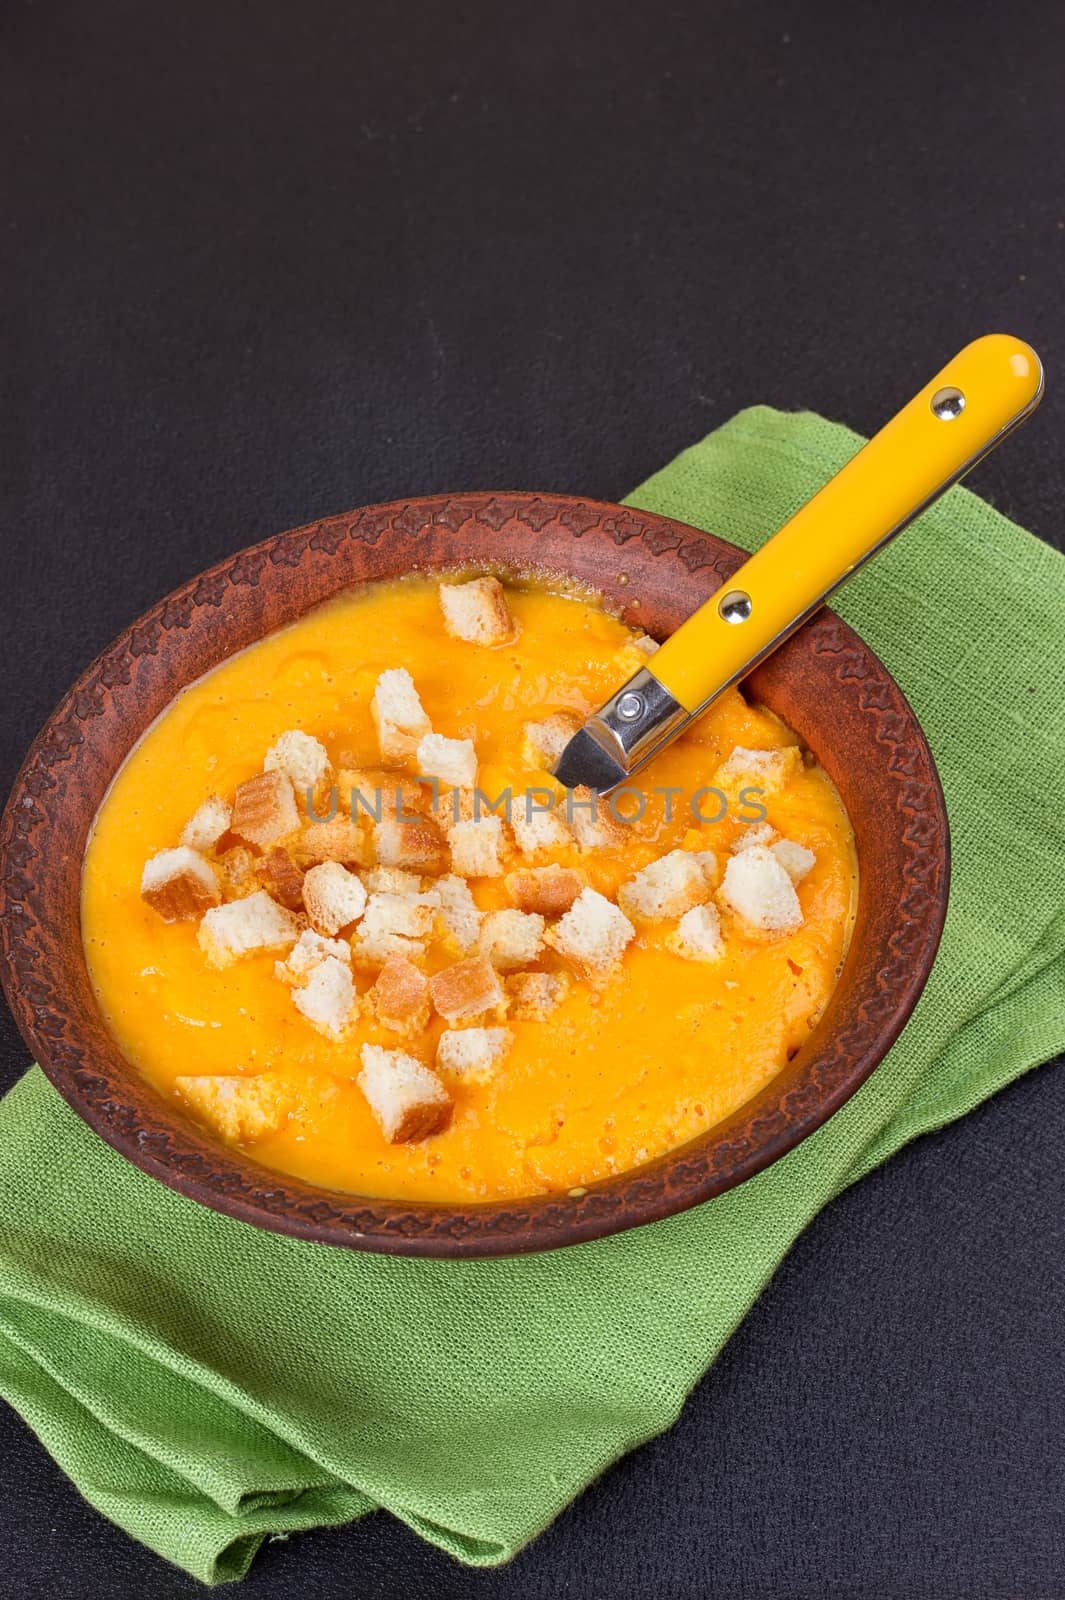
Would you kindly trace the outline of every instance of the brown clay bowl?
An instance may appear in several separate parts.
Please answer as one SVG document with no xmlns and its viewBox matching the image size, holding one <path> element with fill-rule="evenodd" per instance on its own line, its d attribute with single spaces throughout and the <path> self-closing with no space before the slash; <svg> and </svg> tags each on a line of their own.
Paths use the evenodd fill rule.
<svg viewBox="0 0 1065 1600">
<path fill-rule="evenodd" d="M 36 740 L 18 776 L 0 827 L 0 924 L 6 997 L 28 1045 L 58 1090 L 96 1132 L 141 1169 L 189 1197 L 254 1225 L 321 1242 L 391 1253 L 473 1257 L 537 1250 L 584 1241 L 674 1214 L 739 1184 L 772 1163 L 823 1123 L 872 1073 L 906 1023 L 931 969 L 945 916 L 949 870 L 948 826 L 938 777 L 922 731 L 896 683 L 859 637 L 829 611 L 812 620 L 748 679 L 749 693 L 783 717 L 812 750 L 841 791 L 856 834 L 861 890 L 853 939 L 837 989 L 810 1040 L 774 1081 L 727 1121 L 649 1165 L 595 1185 L 579 1196 L 557 1195 L 458 1207 L 385 1201 L 325 1190 L 271 1171 L 223 1144 L 160 1097 L 121 1055 L 98 1011 L 83 958 L 79 919 L 80 867 L 92 820 L 113 776 L 134 743 L 180 689 L 234 652 L 350 585 L 421 569 L 476 565 L 567 574 L 595 587 L 624 618 L 663 638 L 717 588 L 744 559 L 735 547 L 669 519 L 613 505 L 546 495 L 500 493 L 428 498 L 365 509 L 281 534 L 218 565 L 163 600 L 118 638 L 77 681 Z"/>
</svg>

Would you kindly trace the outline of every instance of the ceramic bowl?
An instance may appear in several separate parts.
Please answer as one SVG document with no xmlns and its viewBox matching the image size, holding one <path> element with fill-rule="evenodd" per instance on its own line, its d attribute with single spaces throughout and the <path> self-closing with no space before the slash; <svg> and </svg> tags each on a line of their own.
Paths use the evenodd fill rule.
<svg viewBox="0 0 1065 1600">
<path fill-rule="evenodd" d="M 830 611 L 821 612 L 748 678 L 745 692 L 780 715 L 813 752 L 841 792 L 856 835 L 861 886 L 853 939 L 837 988 L 809 1041 L 770 1084 L 729 1119 L 657 1160 L 571 1195 L 560 1194 L 461 1206 L 386 1201 L 326 1190 L 275 1172 L 222 1143 L 158 1094 L 123 1057 L 104 1024 L 86 973 L 79 924 L 80 869 L 90 826 L 114 774 L 140 735 L 185 686 L 228 656 L 349 586 L 417 570 L 469 566 L 563 574 L 594 587 L 624 619 L 662 639 L 729 577 L 744 557 L 734 546 L 669 519 L 620 506 L 548 495 L 497 493 L 426 498 L 364 509 L 282 534 L 226 560 L 178 589 L 125 631 L 78 680 L 37 738 L 18 776 L 0 827 L 0 936 L 6 997 L 30 1049 L 59 1091 L 97 1133 L 138 1167 L 198 1202 L 254 1225 L 333 1245 L 422 1256 L 472 1257 L 538 1250 L 585 1241 L 657 1220 L 718 1195 L 770 1165 L 826 1121 L 879 1065 L 914 1008 L 932 965 L 945 916 L 949 870 L 948 828 L 940 785 L 923 732 L 896 683 L 862 640 Z"/>
</svg>

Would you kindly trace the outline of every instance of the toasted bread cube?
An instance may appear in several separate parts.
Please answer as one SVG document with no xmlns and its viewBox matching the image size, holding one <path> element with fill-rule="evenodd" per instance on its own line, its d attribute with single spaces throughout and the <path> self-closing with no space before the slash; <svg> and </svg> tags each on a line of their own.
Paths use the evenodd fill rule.
<svg viewBox="0 0 1065 1600">
<path fill-rule="evenodd" d="M 558 849 L 574 845 L 574 836 L 567 826 L 559 809 L 542 809 L 533 794 L 516 797 L 511 812 L 511 824 L 517 846 L 521 853 L 534 858 Z"/>
<path fill-rule="evenodd" d="M 438 1071 L 469 1082 L 483 1083 L 491 1078 L 498 1063 L 506 1054 L 513 1042 L 513 1033 L 508 1027 L 495 1027 L 446 1028 L 438 1040 L 436 1063 Z"/>
<path fill-rule="evenodd" d="M 536 959 L 542 948 L 545 925 L 544 916 L 515 909 L 505 909 L 486 914 L 480 930 L 479 941 L 481 950 L 498 970 L 507 971 L 529 964 Z"/>
<path fill-rule="evenodd" d="M 541 721 L 528 721 L 523 724 L 522 760 L 527 766 L 546 771 L 553 771 L 563 751 L 570 740 L 580 729 L 581 723 L 575 715 L 560 711 Z"/>
<path fill-rule="evenodd" d="M 583 878 L 575 870 L 556 865 L 550 865 L 540 868 L 525 868 L 507 875 L 505 885 L 511 898 L 520 910 L 548 917 L 558 917 L 568 911 L 584 886 Z"/>
<path fill-rule="evenodd" d="M 264 772 L 279 771 L 287 777 L 300 797 L 313 796 L 320 791 L 330 774 L 331 768 L 327 751 L 319 740 L 299 730 L 290 730 L 283 734 L 268 751 L 264 761 Z"/>
<path fill-rule="evenodd" d="M 298 1103 L 296 1093 L 279 1074 L 268 1072 L 253 1076 L 227 1075 L 180 1076 L 175 1079 L 176 1087 L 199 1116 L 229 1142 L 248 1143 L 280 1130 Z"/>
<path fill-rule="evenodd" d="M 259 865 L 259 874 L 262 885 L 278 903 L 293 911 L 303 910 L 302 894 L 304 874 L 287 850 L 275 845 L 265 856 Z"/>
<path fill-rule="evenodd" d="M 241 957 L 285 948 L 295 942 L 301 930 L 297 916 L 275 902 L 265 890 L 259 890 L 243 898 L 231 901 L 207 911 L 200 924 L 196 938 L 210 966 L 224 968 Z"/>
<path fill-rule="evenodd" d="M 506 793 L 494 800 L 479 789 L 438 787 L 432 809 L 433 815 L 449 840 L 452 830 L 460 823 L 483 820 L 492 815 L 499 821 L 503 829 L 502 838 L 506 836 L 508 808 L 506 802 Z"/>
<path fill-rule="evenodd" d="M 440 900 L 440 918 L 451 938 L 462 952 L 468 952 L 476 946 L 483 914 L 476 905 L 466 879 L 453 875 L 446 875 L 436 880 L 433 887 Z"/>
<path fill-rule="evenodd" d="M 501 817 L 491 815 L 458 823 L 449 832 L 452 871 L 466 878 L 501 876 L 503 869 L 500 853 L 503 842 L 503 826 Z"/>
<path fill-rule="evenodd" d="M 552 1013 L 561 1002 L 570 987 L 570 980 L 566 974 L 534 971 L 513 973 L 504 979 L 505 990 L 510 1000 L 510 1015 L 517 1020 L 542 1020 Z"/>
<path fill-rule="evenodd" d="M 231 826 L 232 833 L 264 850 L 294 832 L 299 827 L 300 817 L 292 784 L 279 770 L 262 773 L 238 786 L 235 792 Z"/>
<path fill-rule="evenodd" d="M 338 805 L 356 820 L 380 822 L 386 818 L 398 816 L 404 818 L 416 816 L 425 811 L 426 790 L 412 778 L 396 771 L 359 767 L 341 769 L 337 778 Z"/>
<path fill-rule="evenodd" d="M 623 673 L 630 677 L 646 666 L 648 660 L 659 648 L 658 643 L 645 634 L 641 633 L 630 637 L 618 650 L 615 657 L 619 678 Z"/>
<path fill-rule="evenodd" d="M 345 816 L 336 816 L 328 821 L 312 822 L 291 842 L 290 847 L 297 862 L 304 868 L 328 861 L 336 861 L 349 866 L 361 864 L 368 853 L 365 835 L 355 822 Z"/>
<path fill-rule="evenodd" d="M 229 830 L 231 821 L 231 808 L 227 802 L 217 795 L 212 795 L 203 801 L 183 829 L 180 840 L 181 844 L 204 853 L 212 849 L 223 835 Z"/>
<path fill-rule="evenodd" d="M 351 948 L 345 941 L 327 938 L 310 929 L 305 929 L 289 952 L 286 959 L 275 963 L 275 975 L 285 983 L 298 984 L 309 975 L 314 968 L 327 958 L 334 958 L 351 966 Z"/>
<path fill-rule="evenodd" d="M 410 961 L 401 955 L 393 955 L 386 960 L 370 992 L 371 999 L 379 1022 L 384 1026 L 401 1033 L 415 1033 L 424 1028 L 429 1018 L 428 983 L 423 973 Z"/>
<path fill-rule="evenodd" d="M 361 1050 L 362 1069 L 357 1081 L 386 1139 L 392 1144 L 419 1140 L 439 1131 L 446 1125 L 451 1113 L 451 1099 L 445 1087 L 431 1070 L 404 1052 L 364 1043 Z"/>
<path fill-rule="evenodd" d="M 473 740 L 467 739 L 454 739 L 430 732 L 419 741 L 416 756 L 420 776 L 438 779 L 440 783 L 455 788 L 473 788 L 476 783 L 478 764 Z"/>
<path fill-rule="evenodd" d="M 449 1022 L 475 1017 L 504 1005 L 506 998 L 498 976 L 490 961 L 483 955 L 478 955 L 444 969 L 429 979 L 430 998 L 437 1012 Z"/>
<path fill-rule="evenodd" d="M 627 825 L 613 814 L 608 801 L 584 786 L 579 786 L 568 793 L 564 806 L 565 819 L 582 850 L 610 848 L 621 844 L 627 837 Z"/>
<path fill-rule="evenodd" d="M 482 645 L 497 645 L 514 637 L 515 627 L 502 586 L 495 577 L 487 576 L 462 584 L 440 584 L 439 595 L 446 631 L 451 637 Z"/>
<path fill-rule="evenodd" d="M 439 896 L 434 891 L 424 894 L 394 894 L 378 891 L 371 895 L 357 933 L 354 951 L 356 959 L 366 966 L 381 966 L 391 955 L 403 955 L 411 958 L 425 953 L 425 941 L 432 933 L 435 912 L 439 905 Z"/>
<path fill-rule="evenodd" d="M 467 788 L 453 788 L 438 786 L 432 803 L 432 814 L 446 835 L 450 836 L 450 832 L 458 823 L 473 820 L 489 813 L 483 803 L 477 805 L 474 790 Z"/>
<path fill-rule="evenodd" d="M 739 834 L 731 846 L 731 854 L 737 854 L 752 847 L 769 846 L 778 838 L 776 830 L 767 821 L 756 824 L 744 823 Z"/>
<path fill-rule="evenodd" d="M 399 956 L 412 960 L 424 956 L 426 949 L 426 941 L 387 932 L 367 932 L 360 923 L 352 947 L 353 959 L 360 968 L 379 969 L 392 957 Z"/>
<path fill-rule="evenodd" d="M 368 892 L 401 895 L 417 895 L 422 889 L 422 877 L 417 873 L 394 867 L 377 866 L 368 870 L 362 877 Z"/>
<path fill-rule="evenodd" d="M 785 868 L 768 847 L 755 846 L 731 857 L 727 864 L 719 893 L 723 903 L 752 928 L 768 932 L 790 932 L 802 925 L 803 915 L 794 885 Z"/>
<path fill-rule="evenodd" d="M 755 750 L 737 745 L 717 770 L 712 780 L 712 786 L 728 793 L 739 793 L 744 787 L 756 788 L 766 794 L 775 794 L 785 787 L 802 766 L 801 750 L 795 745 L 767 750 Z"/>
<path fill-rule="evenodd" d="M 794 885 L 800 884 L 816 863 L 815 853 L 797 842 L 785 838 L 779 840 L 770 846 L 771 852 L 785 870 Z"/>
<path fill-rule="evenodd" d="M 717 960 L 724 954 L 724 947 L 719 916 L 715 907 L 708 904 L 701 904 L 690 909 L 681 916 L 677 926 L 665 939 L 666 946 L 685 959 L 706 962 Z"/>
<path fill-rule="evenodd" d="M 640 870 L 619 889 L 617 902 L 628 916 L 649 919 L 675 918 L 709 898 L 712 886 L 696 853 L 677 849 L 669 852 Z"/>
<path fill-rule="evenodd" d="M 302 880 L 303 903 L 315 931 L 328 937 L 335 935 L 340 929 L 355 922 L 363 915 L 367 902 L 366 891 L 360 879 L 338 862 L 326 861 L 311 868 Z"/>
<path fill-rule="evenodd" d="M 443 871 L 448 862 L 448 845 L 443 833 L 434 819 L 425 817 L 415 821 L 403 821 L 391 817 L 373 825 L 374 852 L 379 865 L 433 874 Z"/>
<path fill-rule="evenodd" d="M 237 899 L 252 893 L 258 886 L 257 866 L 258 862 L 251 850 L 242 845 L 234 845 L 218 856 L 216 863 L 220 877 L 224 894 L 227 899 Z"/>
<path fill-rule="evenodd" d="M 590 888 L 585 888 L 569 910 L 545 936 L 546 941 L 589 976 L 598 980 L 607 977 L 621 962 L 625 949 L 635 935 L 635 929 L 623 912 L 607 898 Z"/>
<path fill-rule="evenodd" d="M 692 852 L 709 887 L 713 888 L 717 883 L 720 875 L 720 867 L 715 850 L 698 850 Z"/>
<path fill-rule="evenodd" d="M 144 865 L 141 882 L 141 898 L 167 922 L 198 919 L 209 908 L 218 906 L 222 898 L 219 882 L 212 865 L 194 849 L 184 845 L 158 853 Z"/>
<path fill-rule="evenodd" d="M 401 761 L 414 757 L 420 740 L 431 731 L 431 725 L 422 705 L 410 673 L 404 668 L 394 668 L 383 671 L 377 680 L 371 706 L 371 712 L 377 732 L 382 758 L 387 762 Z"/>
<path fill-rule="evenodd" d="M 302 986 L 293 991 L 293 1000 L 296 1007 L 306 1019 L 322 1033 L 334 1039 L 340 1038 L 357 1013 L 358 1003 L 349 961 L 328 955 L 314 965 Z"/>
<path fill-rule="evenodd" d="M 426 940 L 432 932 L 434 915 L 439 903 L 439 896 L 433 891 L 425 894 L 395 894 L 377 891 L 371 895 L 357 933 L 353 949 L 356 961 L 365 966 L 380 967 L 392 956 L 398 955 L 413 959 L 425 953 Z"/>
</svg>

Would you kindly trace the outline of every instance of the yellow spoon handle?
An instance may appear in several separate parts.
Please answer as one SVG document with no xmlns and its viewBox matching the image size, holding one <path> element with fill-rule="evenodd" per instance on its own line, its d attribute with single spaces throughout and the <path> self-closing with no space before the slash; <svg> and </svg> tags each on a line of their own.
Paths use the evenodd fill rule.
<svg viewBox="0 0 1065 1600">
<path fill-rule="evenodd" d="M 649 664 L 654 677 L 691 714 L 747 672 L 811 615 L 850 574 L 972 466 L 1035 407 L 1042 393 L 1043 379 L 1040 359 L 1026 343 L 1005 335 L 988 335 L 968 345 L 700 608 L 660 648 Z"/>
</svg>

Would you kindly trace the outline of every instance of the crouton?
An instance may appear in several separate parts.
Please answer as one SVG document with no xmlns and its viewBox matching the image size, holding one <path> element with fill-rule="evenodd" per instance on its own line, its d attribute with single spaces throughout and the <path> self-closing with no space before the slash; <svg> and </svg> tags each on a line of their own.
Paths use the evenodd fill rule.
<svg viewBox="0 0 1065 1600">
<path fill-rule="evenodd" d="M 737 793 L 745 787 L 757 788 L 766 794 L 774 794 L 782 790 L 802 766 L 801 750 L 795 745 L 767 750 L 753 750 L 737 745 L 717 770 L 712 780 L 712 786 L 727 793 Z"/>
<path fill-rule="evenodd" d="M 697 850 L 692 852 L 709 887 L 713 888 L 717 883 L 720 873 L 720 868 L 716 852 L 712 850 Z"/>
<path fill-rule="evenodd" d="M 545 941 L 590 977 L 599 981 L 609 975 L 620 962 L 627 946 L 635 935 L 635 928 L 622 911 L 604 896 L 590 888 L 584 888 L 571 908 L 545 936 Z"/>
<path fill-rule="evenodd" d="M 447 875 L 436 880 L 433 887 L 440 900 L 440 918 L 448 934 L 462 952 L 469 952 L 477 943 L 483 913 L 478 909 L 465 879 L 454 875 Z"/>
<path fill-rule="evenodd" d="M 795 886 L 805 878 L 816 862 L 816 855 L 807 848 L 796 842 L 785 838 L 781 839 L 770 846 L 771 852 L 785 870 Z"/>
<path fill-rule="evenodd" d="M 625 841 L 627 824 L 618 819 L 610 809 L 609 801 L 594 793 L 584 785 L 567 792 L 564 808 L 566 821 L 582 850 L 602 849 L 617 845 Z"/>
<path fill-rule="evenodd" d="M 404 1052 L 364 1043 L 361 1050 L 362 1069 L 357 1081 L 386 1139 L 392 1144 L 419 1140 L 439 1131 L 446 1125 L 451 1113 L 451 1099 L 445 1087 L 431 1070 Z"/>
<path fill-rule="evenodd" d="M 455 826 L 462 822 L 479 821 L 489 816 L 494 816 L 502 823 L 505 837 L 508 810 L 507 801 L 507 791 L 495 799 L 480 789 L 438 787 L 432 806 L 434 816 L 448 838 Z"/>
<path fill-rule="evenodd" d="M 371 711 L 378 737 L 381 754 L 386 762 L 402 761 L 415 756 L 419 741 L 431 730 L 431 724 L 425 712 L 410 674 L 405 668 L 393 668 L 382 672 L 376 683 L 371 706 Z"/>
<path fill-rule="evenodd" d="M 322 1033 L 334 1039 L 340 1038 L 357 1013 L 358 1003 L 349 962 L 328 954 L 312 966 L 305 983 L 294 991 L 293 1000 L 296 1007 L 306 1019 Z"/>
<path fill-rule="evenodd" d="M 262 886 L 280 904 L 293 912 L 303 909 L 302 893 L 304 874 L 287 851 L 278 845 L 269 850 L 259 865 L 259 875 Z"/>
<path fill-rule="evenodd" d="M 186 824 L 180 838 L 181 844 L 202 852 L 210 851 L 229 829 L 231 821 L 231 808 L 227 802 L 217 795 L 212 795 L 203 801 Z"/>
<path fill-rule="evenodd" d="M 544 916 L 515 909 L 505 909 L 485 914 L 479 936 L 480 949 L 498 970 L 506 971 L 527 965 L 536 959 L 542 947 L 545 925 Z"/>
<path fill-rule="evenodd" d="M 573 845 L 574 838 L 558 809 L 540 809 L 534 792 L 530 791 L 516 799 L 511 812 L 511 824 L 517 846 L 522 854 L 533 857 Z"/>
<path fill-rule="evenodd" d="M 198 919 L 207 909 L 220 905 L 222 894 L 218 879 L 211 864 L 193 848 L 184 845 L 158 853 L 145 864 L 141 881 L 141 898 L 167 922 Z"/>
<path fill-rule="evenodd" d="M 443 871 L 448 863 L 448 846 L 442 830 L 434 820 L 427 817 L 414 821 L 404 821 L 391 817 L 373 825 L 373 840 L 374 852 L 379 865 L 433 874 Z"/>
<path fill-rule="evenodd" d="M 297 916 L 275 902 L 264 889 L 206 911 L 196 935 L 209 965 L 222 969 L 243 956 L 281 949 L 293 944 L 302 930 Z"/>
<path fill-rule="evenodd" d="M 357 933 L 354 949 L 355 958 L 367 966 L 382 965 L 391 955 L 418 956 L 424 954 L 426 939 L 432 934 L 434 913 L 439 904 L 439 896 L 434 892 L 416 895 L 375 892 L 370 897 Z"/>
<path fill-rule="evenodd" d="M 499 854 L 503 843 L 503 820 L 494 814 L 475 820 L 460 822 L 451 829 L 449 837 L 452 871 L 464 877 L 490 877 L 501 876 L 503 869 Z"/>
<path fill-rule="evenodd" d="M 244 840 L 265 850 L 299 828 L 300 817 L 292 784 L 279 770 L 262 773 L 238 786 L 235 793 L 230 830 Z"/>
<path fill-rule="evenodd" d="M 544 916 L 557 917 L 568 911 L 584 886 L 582 877 L 574 870 L 556 865 L 551 865 L 540 868 L 526 868 L 507 874 L 505 886 L 512 900 L 521 911 L 538 913 Z"/>
<path fill-rule="evenodd" d="M 504 986 L 510 1001 L 510 1015 L 517 1020 L 543 1020 L 560 1004 L 569 988 L 570 980 L 566 974 L 533 971 L 513 973 L 504 979 Z"/>
<path fill-rule="evenodd" d="M 327 751 L 319 740 L 299 730 L 291 730 L 281 735 L 264 758 L 264 772 L 279 771 L 287 777 L 300 798 L 319 791 L 329 776 L 331 769 Z"/>
<path fill-rule="evenodd" d="M 677 849 L 667 853 L 640 870 L 618 890 L 618 903 L 628 916 L 649 919 L 676 918 L 709 898 L 712 886 L 696 853 Z"/>
<path fill-rule="evenodd" d="M 431 812 L 447 836 L 459 822 L 478 820 L 489 812 L 483 802 L 478 803 L 473 789 L 451 788 L 437 785 Z"/>
<path fill-rule="evenodd" d="M 719 893 L 723 903 L 753 929 L 770 932 L 788 932 L 797 929 L 803 922 L 802 910 L 792 882 L 785 868 L 768 847 L 754 846 L 731 857 L 727 865 Z"/>
<path fill-rule="evenodd" d="M 687 960 L 710 962 L 719 959 L 724 952 L 719 915 L 714 905 L 703 904 L 694 907 L 684 913 L 675 929 L 666 937 L 665 946 Z"/>
<path fill-rule="evenodd" d="M 333 936 L 342 928 L 355 922 L 363 915 L 367 902 L 366 891 L 360 879 L 338 862 L 326 861 L 311 868 L 304 877 L 302 887 L 303 903 L 315 931 L 326 936 Z"/>
<path fill-rule="evenodd" d="M 327 821 L 310 823 L 290 844 L 291 851 L 298 864 L 305 867 L 328 861 L 336 861 L 348 866 L 361 864 L 369 853 L 363 832 L 355 822 L 345 816 L 337 816 Z"/>
<path fill-rule="evenodd" d="M 399 954 L 386 959 L 369 994 L 378 1020 L 383 1026 L 401 1033 L 419 1032 L 427 1024 L 429 1017 L 428 983 L 423 973 L 407 959 Z"/>
<path fill-rule="evenodd" d="M 569 740 L 579 731 L 581 723 L 577 716 L 565 712 L 558 712 L 541 721 L 528 721 L 523 724 L 522 760 L 528 767 L 552 772 Z"/>
<path fill-rule="evenodd" d="M 438 1071 L 468 1082 L 484 1083 L 491 1078 L 498 1063 L 508 1051 L 513 1040 L 513 1033 L 508 1027 L 470 1027 L 458 1029 L 445 1029 L 437 1042 L 436 1063 Z"/>
<path fill-rule="evenodd" d="M 398 772 L 372 768 L 350 767 L 340 769 L 337 779 L 338 805 L 355 819 L 365 819 L 379 822 L 387 817 L 413 817 L 424 811 L 426 802 L 426 790 L 413 779 Z"/>
<path fill-rule="evenodd" d="M 258 862 L 251 850 L 242 845 L 234 845 L 219 855 L 216 862 L 225 898 L 234 899 L 248 895 L 258 887 L 257 868 Z"/>
<path fill-rule="evenodd" d="M 422 886 L 422 877 L 413 872 L 394 867 L 377 866 L 368 870 L 363 876 L 364 885 L 370 893 L 382 893 L 402 895 L 419 894 Z"/>
<path fill-rule="evenodd" d="M 275 975 L 285 983 L 297 984 L 307 977 L 314 968 L 327 958 L 334 958 L 350 965 L 351 949 L 345 941 L 327 938 L 310 929 L 304 929 L 284 961 L 275 962 Z"/>
<path fill-rule="evenodd" d="M 428 733 L 419 741 L 416 754 L 419 776 L 438 779 L 441 783 L 453 788 L 473 788 L 476 783 L 478 765 L 474 742 L 468 739 L 452 739 L 436 733 Z"/>
<path fill-rule="evenodd" d="M 430 998 L 437 1012 L 449 1022 L 475 1017 L 505 1004 L 505 995 L 494 967 L 484 955 L 477 955 L 439 971 L 429 981 Z"/>
<path fill-rule="evenodd" d="M 462 584 L 440 584 L 439 595 L 446 631 L 451 637 L 482 645 L 497 645 L 514 637 L 515 627 L 502 586 L 495 577 L 487 576 Z"/>
<path fill-rule="evenodd" d="M 615 660 L 619 676 L 624 673 L 630 677 L 647 665 L 648 660 L 659 648 L 658 644 L 646 634 L 641 633 L 628 638 L 615 654 Z"/>
<path fill-rule="evenodd" d="M 771 845 L 778 837 L 776 830 L 767 821 L 757 824 L 743 824 L 739 834 L 730 847 L 732 854 L 737 854 L 752 847 Z"/>
<path fill-rule="evenodd" d="M 266 1072 L 255 1076 L 228 1075 L 178 1076 L 174 1084 L 195 1112 L 228 1142 L 248 1143 L 280 1130 L 299 1102 L 295 1091 L 279 1074 Z"/>
</svg>

